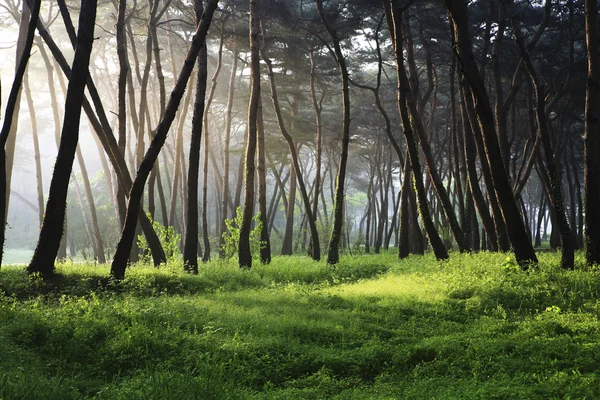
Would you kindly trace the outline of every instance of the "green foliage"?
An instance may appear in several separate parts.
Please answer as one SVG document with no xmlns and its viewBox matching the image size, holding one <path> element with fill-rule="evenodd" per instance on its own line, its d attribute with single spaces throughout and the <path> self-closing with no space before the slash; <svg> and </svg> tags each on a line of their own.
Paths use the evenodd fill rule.
<svg viewBox="0 0 600 400">
<path fill-rule="evenodd" d="M 156 221 L 152 221 L 151 215 L 148 213 L 148 217 L 152 223 L 154 229 L 157 234 L 166 256 L 168 262 L 171 262 L 181 258 L 180 246 L 181 244 L 181 234 L 176 233 L 173 226 L 167 226 L 167 227 Z M 140 259 L 142 263 L 149 263 L 153 260 L 150 251 L 149 246 L 144 235 L 143 234 L 138 236 L 138 245 L 143 254 L 143 255 Z"/>
<path fill-rule="evenodd" d="M 227 259 L 237 256 L 238 252 L 238 247 L 240 236 L 240 229 L 242 222 L 242 211 L 241 207 L 237 207 L 236 211 L 236 215 L 234 218 L 224 220 L 228 231 L 223 233 L 224 243 L 222 246 L 223 253 Z M 257 213 L 252 219 L 254 226 L 250 233 L 250 246 L 253 258 L 257 258 L 262 244 L 260 238 L 262 227 L 262 223 L 260 220 L 260 213 Z"/>
<path fill-rule="evenodd" d="M 159 269 L 141 263 L 132 267 L 119 285 L 106 279 L 110 267 L 69 263 L 57 265 L 57 279 L 48 282 L 29 277 L 21 266 L 0 269 L 0 398 L 49 399 L 323 399 L 425 399 L 503 399 L 600 398 L 600 275 L 597 270 L 584 270 L 584 256 L 577 254 L 575 272 L 559 269 L 560 256 L 553 253 L 540 254 L 540 266 L 525 273 L 514 265 L 513 257 L 498 253 L 452 254 L 449 262 L 437 263 L 431 255 L 410 257 L 400 262 L 392 252 L 375 256 L 343 257 L 335 268 L 303 257 L 275 257 L 272 263 L 241 271 L 234 260 L 215 260 L 201 265 L 197 276 L 185 274 L 179 260 Z"/>
</svg>

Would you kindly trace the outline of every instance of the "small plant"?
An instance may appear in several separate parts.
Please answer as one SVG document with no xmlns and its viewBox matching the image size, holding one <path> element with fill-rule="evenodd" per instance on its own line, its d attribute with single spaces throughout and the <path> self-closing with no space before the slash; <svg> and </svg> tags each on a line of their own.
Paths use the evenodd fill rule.
<svg viewBox="0 0 600 400">
<path fill-rule="evenodd" d="M 181 255 L 180 249 L 181 239 L 181 235 L 175 232 L 174 228 L 171 226 L 165 226 L 158 222 L 152 220 L 151 214 L 147 214 L 159 239 L 165 253 L 168 262 L 178 259 Z M 149 263 L 151 260 L 151 256 L 149 246 L 144 235 L 138 235 L 138 247 L 142 250 L 143 254 L 140 260 L 145 263 Z"/>
<path fill-rule="evenodd" d="M 224 243 L 222 246 L 222 251 L 227 259 L 231 258 L 237 255 L 240 236 L 240 228 L 242 221 L 242 212 L 241 207 L 237 207 L 235 218 L 225 220 L 227 231 L 223 233 Z M 252 219 L 254 226 L 250 233 L 250 244 L 253 257 L 257 257 L 262 243 L 260 239 L 262 227 L 262 224 L 260 220 L 260 213 L 257 213 Z"/>
</svg>

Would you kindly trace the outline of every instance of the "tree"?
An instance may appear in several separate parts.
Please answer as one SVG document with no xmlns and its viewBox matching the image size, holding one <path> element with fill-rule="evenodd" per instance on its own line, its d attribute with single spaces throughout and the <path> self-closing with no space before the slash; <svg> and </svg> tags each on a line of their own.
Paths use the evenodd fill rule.
<svg viewBox="0 0 600 400">
<path fill-rule="evenodd" d="M 82 0 L 79 19 L 79 27 L 77 35 L 77 44 L 65 101 L 65 113 L 60 145 L 50 186 L 45 215 L 37 245 L 32 259 L 27 269 L 29 273 L 37 273 L 46 277 L 53 275 L 54 271 L 54 265 L 62 237 L 68 187 L 69 182 L 78 142 L 80 117 L 93 42 L 93 36 L 96 17 L 97 0 Z"/>
<path fill-rule="evenodd" d="M 251 59 L 251 69 L 250 98 L 248 107 L 247 138 L 245 158 L 244 177 L 244 202 L 242 212 L 242 222 L 240 228 L 240 235 L 238 247 L 238 259 L 240 268 L 251 268 L 252 264 L 252 255 L 250 245 L 250 235 L 252 219 L 254 208 L 255 155 L 257 144 L 257 125 L 258 111 L 260 99 L 260 75 L 259 52 L 259 44 L 260 22 L 258 14 L 258 0 L 249 0 L 250 11 L 249 30 L 249 35 Z"/>
<path fill-rule="evenodd" d="M 15 77 L 12 84 L 5 110 L 5 116 L 7 116 L 3 124 L 0 133 L 0 246 L 2 246 L 0 253 L 0 266 L 2 262 L 3 249 L 5 240 L 5 233 L 9 191 L 10 187 L 9 178 L 7 174 L 10 169 L 8 165 L 6 149 L 7 142 L 12 130 L 13 117 L 19 100 L 22 81 L 26 72 L 32 46 L 36 26 L 39 18 L 40 0 L 36 0 L 33 4 L 26 34 L 26 38 L 24 44 L 15 72 Z M 24 3 L 23 8 L 29 7 Z"/>
<path fill-rule="evenodd" d="M 343 113 L 342 142 L 339 165 L 337 174 L 334 200 L 333 223 L 329 244 L 327 263 L 333 265 L 339 263 L 339 252 L 340 240 L 342 235 L 344 203 L 346 170 L 350 137 L 350 106 L 349 75 L 345 58 L 342 52 L 337 31 L 331 23 L 325 14 L 322 0 L 316 0 L 318 13 L 322 23 L 331 38 L 333 45 L 333 49 L 329 48 L 330 52 L 336 61 L 339 69 L 342 82 L 342 103 Z"/>
<path fill-rule="evenodd" d="M 195 60 L 204 44 L 207 33 L 211 23 L 213 14 L 216 8 L 218 0 L 209 0 L 202 15 L 200 23 L 195 32 L 183 66 L 181 70 L 175 86 L 171 94 L 164 114 L 157 128 L 153 139 L 141 163 L 133 183 L 129 198 L 125 223 L 111 267 L 111 275 L 117 279 L 123 279 L 127 263 L 135 235 L 136 221 L 145 184 L 148 177 L 164 143 L 169 129 L 175 117 L 177 109 L 182 98 L 188 81 L 194 66 Z"/>
<path fill-rule="evenodd" d="M 537 258 L 524 226 L 523 220 L 520 214 L 510 186 L 507 174 L 502 162 L 502 157 L 495 128 L 494 117 L 484 82 L 476 65 L 468 32 L 468 25 L 467 8 L 465 0 L 445 0 L 445 5 L 447 9 L 454 33 L 453 44 L 463 70 L 464 75 L 469 85 L 467 89 L 470 96 L 474 99 L 476 116 L 482 133 L 485 147 L 486 159 L 489 165 L 493 182 L 493 188 L 488 186 L 488 190 L 494 190 L 499 203 L 509 238 L 513 246 L 517 262 L 524 268 L 533 263 L 537 263 Z"/>
</svg>

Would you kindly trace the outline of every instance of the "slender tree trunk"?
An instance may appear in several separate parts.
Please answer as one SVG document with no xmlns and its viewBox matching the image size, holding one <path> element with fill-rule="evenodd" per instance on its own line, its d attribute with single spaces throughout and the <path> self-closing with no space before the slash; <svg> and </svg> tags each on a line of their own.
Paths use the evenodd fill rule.
<svg viewBox="0 0 600 400">
<path fill-rule="evenodd" d="M 260 31 L 260 22 L 258 14 L 258 0 L 249 0 L 250 10 L 249 35 L 251 58 L 251 70 L 250 99 L 248 109 L 248 128 L 245 158 L 244 179 L 244 204 L 242 212 L 242 222 L 240 228 L 240 235 L 238 247 L 239 268 L 251 268 L 252 264 L 252 255 L 250 245 L 250 235 L 255 196 L 254 190 L 255 178 L 255 156 L 257 143 L 257 124 L 258 110 L 261 92 L 260 83 L 259 35 Z"/>
<path fill-rule="evenodd" d="M 350 136 L 350 109 L 349 76 L 345 59 L 341 49 L 340 42 L 337 31 L 326 17 L 324 13 L 322 0 L 317 0 L 316 2 L 319 15 L 322 22 L 333 42 L 334 50 L 334 57 L 338 65 L 342 82 L 343 129 L 341 151 L 335 190 L 333 218 L 333 225 L 329 245 L 327 263 L 333 265 L 339 263 L 339 245 L 342 234 L 345 184 L 346 169 Z"/>
<path fill-rule="evenodd" d="M 45 216 L 40 234 L 33 257 L 27 269 L 29 273 L 38 273 L 43 276 L 51 276 L 54 272 L 54 265 L 57 255 L 63 230 L 64 219 L 68 186 L 76 151 L 79 134 L 79 126 L 85 86 L 88 75 L 88 68 L 92 47 L 97 5 L 97 0 L 83 0 L 81 6 L 75 54 L 65 102 L 65 114 L 60 145 L 50 186 Z"/>
<path fill-rule="evenodd" d="M 208 71 L 207 73 L 207 48 L 205 43 L 202 43 L 197 59 L 198 68 L 196 86 L 196 95 L 194 105 L 192 121 L 192 135 L 190 143 L 189 161 L 188 164 L 187 196 L 186 233 L 184 247 L 184 269 L 197 275 L 198 271 L 198 262 L 197 258 L 198 250 L 197 246 L 199 234 L 198 229 L 199 220 L 198 211 L 198 188 L 200 157 L 200 151 L 203 129 L 206 130 L 204 123 L 205 105 Z M 201 21 L 203 6 L 202 1 L 197 0 L 195 4 L 196 22 L 198 28 Z"/>
<path fill-rule="evenodd" d="M 23 82 L 30 118 L 32 138 L 34 153 L 34 158 L 36 174 L 37 202 L 38 206 L 39 228 L 42 225 L 44 212 L 44 202 L 43 185 L 41 165 L 39 141 L 38 137 L 37 118 L 35 110 L 35 107 L 29 84 L 28 73 L 26 72 Z"/>
<path fill-rule="evenodd" d="M 9 145 L 7 149 L 7 140 L 14 140 L 16 128 L 16 119 L 13 120 L 13 116 L 18 113 L 18 105 L 20 98 L 21 85 L 25 74 L 32 46 L 35 29 L 39 17 L 40 1 L 38 0 L 33 3 L 32 10 L 28 24 L 22 50 L 19 56 L 14 78 L 5 109 L 5 119 L 0 132 L 0 238 L 0 247 L 4 247 L 6 223 L 8 208 L 8 199 L 10 195 L 10 174 L 12 170 L 12 153 Z M 0 251 L 0 266 L 2 262 L 3 251 Z M 23 9 L 28 9 L 24 2 Z M 25 12 L 22 17 L 25 22 Z"/>
<path fill-rule="evenodd" d="M 288 145 L 292 159 L 293 167 L 292 179 L 295 174 L 300 191 L 308 221 L 309 228 L 311 233 L 312 252 L 311 256 L 316 261 L 320 260 L 320 245 L 315 216 L 312 211 L 311 204 L 302 174 L 299 159 L 297 152 L 296 146 L 284 123 L 279 103 L 272 65 L 267 56 L 263 52 L 263 58 L 267 66 L 270 84 L 272 100 L 279 127 L 282 134 Z M 293 224 L 293 214 L 289 211 L 294 209 L 294 203 L 295 195 L 292 191 L 295 187 L 294 181 L 291 181 L 288 208 L 288 215 L 291 215 L 292 221 L 288 221 L 286 225 L 286 235 L 288 231 L 288 224 Z"/>
<path fill-rule="evenodd" d="M 403 38 L 402 33 L 402 10 L 393 4 L 390 10 L 389 2 L 386 5 L 386 11 L 391 14 L 393 22 L 393 34 L 395 46 L 394 50 L 395 54 L 397 75 L 398 75 L 398 105 L 401 116 L 403 131 L 407 145 L 408 156 L 413 174 L 413 180 L 416 190 L 420 216 L 424 225 L 429 241 L 431 244 L 437 259 L 448 259 L 448 253 L 434 225 L 429 209 L 425 188 L 423 183 L 418 151 L 415 137 L 413 133 L 411 121 L 407 104 L 407 96 L 411 94 L 411 88 L 407 84 L 408 80 L 404 68 L 404 57 L 402 47 Z"/>
<path fill-rule="evenodd" d="M 238 54 L 236 49 L 234 49 L 228 88 L 228 93 L 226 109 L 225 123 L 226 123 L 224 135 L 225 135 L 223 147 L 223 183 L 221 201 L 221 206 L 222 214 L 220 219 L 219 238 L 219 253 L 222 258 L 224 255 L 224 245 L 225 243 L 223 235 L 226 231 L 226 226 L 225 221 L 228 217 L 228 204 L 227 199 L 231 197 L 229 190 L 229 184 L 230 154 L 229 149 L 230 145 L 232 118 L 232 112 L 233 108 L 235 83 L 237 70 L 237 59 Z"/>
<path fill-rule="evenodd" d="M 265 133 L 263 117 L 262 101 L 259 99 L 259 103 L 257 119 L 257 130 L 258 170 L 258 209 L 262 226 L 261 233 L 260 259 L 262 264 L 269 264 L 271 261 L 271 249 L 268 225 L 268 218 L 266 202 L 267 191 L 266 182 L 265 155 Z"/>
<path fill-rule="evenodd" d="M 194 35 L 184 63 L 162 118 L 157 128 L 156 133 L 137 172 L 129 197 L 126 221 L 111 267 L 111 275 L 118 279 L 123 279 L 129 255 L 134 239 L 136 220 L 139 210 L 145 184 L 154 163 L 166 139 L 167 134 L 176 114 L 177 109 L 182 98 L 196 59 L 205 42 L 206 35 L 211 22 L 213 13 L 216 8 L 218 0 L 209 0 Z"/>
</svg>

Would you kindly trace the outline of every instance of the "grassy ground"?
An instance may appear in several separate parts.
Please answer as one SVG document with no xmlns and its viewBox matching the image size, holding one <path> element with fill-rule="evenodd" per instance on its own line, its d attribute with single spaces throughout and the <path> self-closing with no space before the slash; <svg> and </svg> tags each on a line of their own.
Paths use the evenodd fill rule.
<svg viewBox="0 0 600 400">
<path fill-rule="evenodd" d="M 275 258 L 271 266 L 257 266 L 250 271 L 240 271 L 233 263 L 212 262 L 202 267 L 198 277 L 181 274 L 181 264 L 159 269 L 142 266 L 131 267 L 126 280 L 118 287 L 105 279 L 109 268 L 68 264 L 59 266 L 60 277 L 50 284 L 26 276 L 22 268 L 3 268 L 0 276 L 0 350 L 0 398 L 5 399 L 323 399 L 507 399 L 600 398 L 600 276 L 597 271 L 560 271 L 557 254 L 542 254 L 539 268 L 522 273 L 508 255 L 484 253 L 477 255 L 451 254 L 451 261 L 439 264 L 430 255 L 398 261 L 394 254 L 345 258 L 336 269 L 299 257 Z"/>
</svg>

